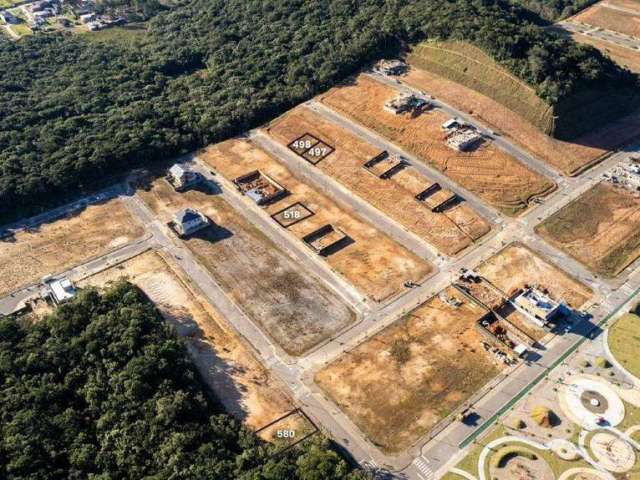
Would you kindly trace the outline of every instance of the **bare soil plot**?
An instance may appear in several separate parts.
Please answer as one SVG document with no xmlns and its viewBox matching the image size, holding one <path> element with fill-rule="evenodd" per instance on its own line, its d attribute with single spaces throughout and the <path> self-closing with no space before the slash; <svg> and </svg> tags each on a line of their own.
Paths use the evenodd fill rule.
<svg viewBox="0 0 640 480">
<path fill-rule="evenodd" d="M 590 36 L 578 33 L 572 33 L 571 36 L 576 42 L 587 44 L 596 48 L 607 55 L 618 64 L 636 73 L 640 73 L 640 51 L 617 45 L 607 41 L 601 40 L 594 36 Z"/>
<path fill-rule="evenodd" d="M 416 179 L 417 173 L 410 166 L 387 180 L 377 177 L 363 167 L 364 163 L 381 153 L 380 150 L 307 108 L 298 107 L 270 124 L 267 131 L 274 139 L 285 145 L 305 131 L 313 132 L 333 144 L 336 150 L 321 162 L 317 167 L 409 230 L 430 243 L 443 253 L 453 255 L 463 250 L 490 231 L 490 225 L 464 202 L 440 213 L 432 212 L 430 208 L 415 199 L 416 191 L 420 188 L 413 185 L 417 182 L 421 183 L 423 191 L 434 182 L 420 174 L 421 179 Z M 412 174 L 414 179 L 406 180 Z"/>
<path fill-rule="evenodd" d="M 266 207 L 266 212 L 272 215 L 297 202 L 315 213 L 301 221 L 290 224 L 287 229 L 299 239 L 328 224 L 334 225 L 347 234 L 354 242 L 329 256 L 323 257 L 332 269 L 344 277 L 360 291 L 376 301 L 381 301 L 404 290 L 404 283 L 408 281 L 421 282 L 432 270 L 432 266 L 382 233 L 371 225 L 360 220 L 351 212 L 340 206 L 293 174 L 274 158 L 251 142 L 243 140 L 230 140 L 208 148 L 199 156 L 227 179 L 232 179 L 248 171 L 259 169 L 286 187 L 290 193 L 285 199 Z"/>
<path fill-rule="evenodd" d="M 555 186 L 553 182 L 522 164 L 512 156 L 497 148 L 488 139 L 476 149 L 468 152 L 458 152 L 448 147 L 445 142 L 445 134 L 440 127 L 449 117 L 441 111 L 430 111 L 414 117 L 389 113 L 383 109 L 384 102 L 397 95 L 398 91 L 369 77 L 360 76 L 350 85 L 334 88 L 320 98 L 324 104 L 375 130 L 418 156 L 427 163 L 441 171 L 453 180 L 509 215 L 514 215 L 526 208 L 531 199 L 549 193 Z"/>
<path fill-rule="evenodd" d="M 292 399 L 285 393 L 284 388 L 259 361 L 251 350 L 218 313 L 189 282 L 185 275 L 160 253 L 150 251 L 81 281 L 80 286 L 93 285 L 101 288 L 109 282 L 125 277 L 144 291 L 170 323 L 175 326 L 179 335 L 183 337 L 192 356 L 204 380 L 227 411 L 253 428 L 260 428 L 285 414 L 293 408 Z"/>
<path fill-rule="evenodd" d="M 131 215 L 122 201 L 113 200 L 103 204 L 91 205 L 82 210 L 48 223 L 44 223 L 28 231 L 22 229 L 13 236 L 0 239 L 0 295 L 8 293 L 33 282 L 38 281 L 46 274 L 61 272 L 120 247 L 143 235 L 144 229 Z"/>
<path fill-rule="evenodd" d="M 351 351 L 347 352 L 317 374 L 314 380 L 369 438 L 376 445 L 387 453 L 400 452 L 413 444 L 424 435 L 440 420 L 447 416 L 500 371 L 481 344 L 483 336 L 474 325 L 486 311 L 465 298 L 453 287 L 444 290 L 450 298 L 458 298 L 463 304 L 456 309 L 436 296 Z"/>
<path fill-rule="evenodd" d="M 595 272 L 606 277 L 614 277 L 640 256 L 640 198 L 627 190 L 615 187 L 607 182 L 602 182 L 597 185 L 547 219 L 536 228 L 537 232 L 552 244 L 584 264 Z"/>
<path fill-rule="evenodd" d="M 184 242 L 227 294 L 277 343 L 289 354 L 299 355 L 326 339 L 355 320 L 355 316 L 339 297 L 304 271 L 254 226 L 250 224 L 232 207 L 219 196 L 195 191 L 177 193 L 165 182 L 160 180 L 153 183 L 147 191 L 138 192 L 161 220 L 168 221 L 175 211 L 188 207 L 195 208 L 208 216 L 216 225 L 196 234 Z"/>
<path fill-rule="evenodd" d="M 284 417 L 272 422 L 260 429 L 259 434 L 261 437 L 269 441 L 276 442 L 280 447 L 285 448 L 298 442 L 306 436 L 314 433 L 318 430 L 309 419 L 300 411 L 293 411 Z"/>
<path fill-rule="evenodd" d="M 526 285 L 536 285 L 548 289 L 551 297 L 557 300 L 562 299 L 569 306 L 577 309 L 586 303 L 593 295 L 593 291 L 588 287 L 572 277 L 562 270 L 549 263 L 530 249 L 519 243 L 512 243 L 474 269 L 502 291 L 509 295 L 517 289 L 521 289 Z"/>
<path fill-rule="evenodd" d="M 572 20 L 613 31 L 638 38 L 640 38 L 640 4 L 628 1 L 624 2 L 613 0 L 608 0 L 596 4 L 573 17 Z"/>
<path fill-rule="evenodd" d="M 411 71 L 402 80 L 416 88 L 424 90 L 449 104 L 478 118 L 485 124 L 508 137 L 542 160 L 568 175 L 575 175 L 602 159 L 611 150 L 628 143 L 640 134 L 640 113 L 628 116 L 580 137 L 571 142 L 557 140 L 541 132 L 538 128 L 518 114 L 489 97 L 460 84 L 421 69 L 412 64 Z"/>
</svg>

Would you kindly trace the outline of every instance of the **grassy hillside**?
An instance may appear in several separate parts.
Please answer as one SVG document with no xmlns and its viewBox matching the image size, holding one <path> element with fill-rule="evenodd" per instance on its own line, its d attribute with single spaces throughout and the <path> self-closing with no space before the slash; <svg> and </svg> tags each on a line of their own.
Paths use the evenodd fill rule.
<svg viewBox="0 0 640 480">
<path fill-rule="evenodd" d="M 551 134 L 554 129 L 553 107 L 541 99 L 533 89 L 520 80 L 513 76 L 480 49 L 467 43 L 455 41 L 441 42 L 430 41 L 422 43 L 415 47 L 409 56 L 409 60 L 413 65 L 454 81 L 479 92 L 493 99 L 519 114 L 528 121 L 546 133 Z"/>
<path fill-rule="evenodd" d="M 633 108 L 640 107 L 640 96 L 636 88 L 632 88 L 623 84 L 615 84 L 593 88 L 584 86 L 574 90 L 570 95 L 564 95 L 552 104 L 542 99 L 539 92 L 512 74 L 481 49 L 465 42 L 453 41 L 428 41 L 415 46 L 409 56 L 409 61 L 418 67 L 482 93 L 520 115 L 526 120 L 548 135 L 561 139 L 572 139 L 629 113 Z"/>
</svg>

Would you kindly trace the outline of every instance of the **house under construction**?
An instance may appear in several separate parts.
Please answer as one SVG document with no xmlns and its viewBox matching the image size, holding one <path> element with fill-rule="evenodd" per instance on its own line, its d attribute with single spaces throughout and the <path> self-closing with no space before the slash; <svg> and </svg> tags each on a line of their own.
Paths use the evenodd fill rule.
<svg viewBox="0 0 640 480">
<path fill-rule="evenodd" d="M 416 95 L 403 93 L 384 103 L 384 110 L 397 115 L 405 113 L 420 113 L 429 106 L 429 102 L 427 100 Z"/>
<path fill-rule="evenodd" d="M 417 195 L 416 194 L 416 199 L 424 203 L 434 212 L 438 213 L 442 212 L 459 201 L 459 197 L 453 192 L 447 189 L 443 189 L 438 182 L 430 184 L 431 185 Z"/>
<path fill-rule="evenodd" d="M 287 195 L 287 190 L 281 185 L 269 176 L 258 170 L 256 170 L 240 176 L 233 180 L 239 191 L 253 200 L 258 205 L 266 205 L 277 201 Z"/>
<path fill-rule="evenodd" d="M 382 179 L 389 179 L 409 165 L 407 161 L 399 155 L 390 155 L 386 150 L 364 163 L 363 167 L 370 173 Z"/>
<path fill-rule="evenodd" d="M 306 235 L 302 239 L 306 245 L 310 247 L 313 251 L 322 256 L 328 256 L 355 242 L 347 234 L 337 227 L 331 224 L 327 224 L 322 227 Z"/>
</svg>

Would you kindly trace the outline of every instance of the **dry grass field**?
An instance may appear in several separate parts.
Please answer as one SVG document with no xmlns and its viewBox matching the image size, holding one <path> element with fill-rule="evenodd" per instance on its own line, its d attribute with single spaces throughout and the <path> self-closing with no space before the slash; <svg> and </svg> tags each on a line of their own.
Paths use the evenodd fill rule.
<svg viewBox="0 0 640 480">
<path fill-rule="evenodd" d="M 615 187 L 606 182 L 601 182 L 539 225 L 535 230 L 554 246 L 561 249 L 597 273 L 610 278 L 617 275 L 640 256 L 640 199 L 627 190 Z"/>
<path fill-rule="evenodd" d="M 607 55 L 618 64 L 636 73 L 640 73 L 640 51 L 617 45 L 613 43 L 601 40 L 594 36 L 590 36 L 578 33 L 574 33 L 570 35 L 576 42 L 591 45 Z"/>
<path fill-rule="evenodd" d="M 608 0 L 600 2 L 572 17 L 573 21 L 579 22 L 631 36 L 640 38 L 640 3 L 634 1 L 622 0 Z"/>
<path fill-rule="evenodd" d="M 293 408 L 293 403 L 282 386 L 257 359 L 251 350 L 218 313 L 190 284 L 185 275 L 160 253 L 151 251 L 81 281 L 80 286 L 94 285 L 101 288 L 109 282 L 124 277 L 142 289 L 156 305 L 162 314 L 176 329 L 183 338 L 203 378 L 227 411 L 254 428 L 259 428 L 282 416 Z"/>
<path fill-rule="evenodd" d="M 469 113 L 494 130 L 506 136 L 540 159 L 567 175 L 575 175 L 602 159 L 608 152 L 640 135 L 640 114 L 636 114 L 608 124 L 597 130 L 578 138 L 572 142 L 561 141 L 544 134 L 534 125 L 518 114 L 491 98 L 460 84 L 412 65 L 411 71 L 403 79 L 407 84 L 427 92 L 461 110 Z"/>
<path fill-rule="evenodd" d="M 441 213 L 432 212 L 425 204 L 416 200 L 414 196 L 431 184 L 430 180 L 409 167 L 387 180 L 376 177 L 362 167 L 364 163 L 381 152 L 381 151 L 342 128 L 328 121 L 318 114 L 304 107 L 299 107 L 289 112 L 270 124 L 266 132 L 275 139 L 285 145 L 306 132 L 310 132 L 332 145 L 337 150 L 316 165 L 324 172 L 412 232 L 422 238 L 447 255 L 455 255 L 468 247 L 491 230 L 489 224 L 464 202 L 454 206 Z"/>
<path fill-rule="evenodd" d="M 355 316 L 336 294 L 329 290 L 308 274 L 294 261 L 284 253 L 260 231 L 244 219 L 241 213 L 236 211 L 218 195 L 192 191 L 177 193 L 163 180 L 157 180 L 145 191 L 139 191 L 140 195 L 161 220 L 169 221 L 174 212 L 186 207 L 196 208 L 207 215 L 216 225 L 185 240 L 185 244 L 231 298 L 277 343 L 290 355 L 299 355 L 341 330 L 355 320 Z"/>
<path fill-rule="evenodd" d="M 321 98 L 322 103 L 376 131 L 420 157 L 424 161 L 508 215 L 514 215 L 525 209 L 532 198 L 545 195 L 556 187 L 553 182 L 527 167 L 505 152 L 497 148 L 488 140 L 471 152 L 458 152 L 451 149 L 445 143 L 445 134 L 440 127 L 449 117 L 438 110 L 426 112 L 416 117 L 392 114 L 383 109 L 384 102 L 396 96 L 398 91 L 367 76 L 360 76 L 352 84 L 334 88 Z"/>
<path fill-rule="evenodd" d="M 547 288 L 553 298 L 562 299 L 570 306 L 574 308 L 580 308 L 592 297 L 593 291 L 588 287 L 553 265 L 549 263 L 536 253 L 520 243 L 512 243 L 474 269 L 479 273 L 504 292 L 508 294 L 527 285 L 536 285 Z"/>
<path fill-rule="evenodd" d="M 468 301 L 451 286 L 444 291 L 451 298 L 457 298 L 464 303 L 458 308 L 450 306 L 438 297 L 434 297 L 376 335 L 345 354 L 316 374 L 315 381 L 369 438 L 376 445 L 388 453 L 400 452 L 413 444 L 438 422 L 449 414 L 497 374 L 499 370 L 481 344 L 481 334 L 475 327 L 476 321 L 485 313 L 483 309 Z"/>
<path fill-rule="evenodd" d="M 404 283 L 408 281 L 420 282 L 425 279 L 432 270 L 432 266 L 392 240 L 371 225 L 360 220 L 353 214 L 294 175 L 274 158 L 251 142 L 244 140 L 230 140 L 208 148 L 198 156 L 229 180 L 255 170 L 260 170 L 287 188 L 290 193 L 287 197 L 265 208 L 267 214 L 272 215 L 295 203 L 299 202 L 312 211 L 313 215 L 290 226 L 288 230 L 300 239 L 327 224 L 333 224 L 348 234 L 355 242 L 325 258 L 330 267 L 344 277 L 361 292 L 376 301 L 382 301 L 405 290 Z"/>
<path fill-rule="evenodd" d="M 0 295 L 6 294 L 26 285 L 39 280 L 46 274 L 61 272 L 126 244 L 143 235 L 144 229 L 134 219 L 121 200 L 113 200 L 106 203 L 93 205 L 52 222 L 42 224 L 32 229 L 19 231 L 13 236 L 0 239 Z"/>
</svg>

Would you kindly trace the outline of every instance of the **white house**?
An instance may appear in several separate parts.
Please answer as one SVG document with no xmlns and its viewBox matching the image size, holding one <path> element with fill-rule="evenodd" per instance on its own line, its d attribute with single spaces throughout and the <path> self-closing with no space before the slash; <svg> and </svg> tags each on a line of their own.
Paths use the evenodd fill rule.
<svg viewBox="0 0 640 480">
<path fill-rule="evenodd" d="M 174 214 L 173 219 L 174 228 L 180 236 L 187 236 L 193 233 L 209 226 L 211 222 L 205 215 L 198 211 L 190 208 L 186 208 Z"/>
<path fill-rule="evenodd" d="M 49 299 L 53 304 L 58 305 L 72 299 L 76 294 L 76 290 L 74 284 L 67 278 L 63 278 L 55 280 L 45 277 L 44 282 L 44 288 L 41 295 L 44 299 Z"/>
<path fill-rule="evenodd" d="M 167 178 L 174 187 L 178 191 L 199 183 L 202 178 L 197 172 L 190 171 L 190 170 L 179 164 L 175 164 L 169 169 Z"/>
</svg>

